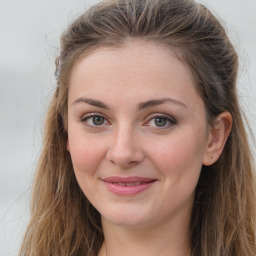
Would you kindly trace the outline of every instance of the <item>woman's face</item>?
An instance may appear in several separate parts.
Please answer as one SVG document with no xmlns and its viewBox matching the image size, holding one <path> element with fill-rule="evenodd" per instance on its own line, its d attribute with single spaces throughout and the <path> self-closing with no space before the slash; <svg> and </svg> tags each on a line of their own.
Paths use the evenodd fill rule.
<svg viewBox="0 0 256 256">
<path fill-rule="evenodd" d="M 68 101 L 68 135 L 67 148 L 70 152 L 77 181 L 85 195 L 100 213 L 103 221 L 124 226 L 144 226 L 170 222 L 178 218 L 188 219 L 191 213 L 195 189 L 204 160 L 208 139 L 206 114 L 204 105 L 194 86 L 192 77 L 186 66 L 172 54 L 160 46 L 139 41 L 132 41 L 122 48 L 102 48 L 92 53 L 77 64 L 72 71 Z"/>
</svg>

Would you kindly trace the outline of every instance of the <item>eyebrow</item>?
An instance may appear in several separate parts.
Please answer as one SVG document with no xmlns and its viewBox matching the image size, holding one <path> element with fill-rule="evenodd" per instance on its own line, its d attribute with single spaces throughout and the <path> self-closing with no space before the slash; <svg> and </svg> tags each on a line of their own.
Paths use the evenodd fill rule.
<svg viewBox="0 0 256 256">
<path fill-rule="evenodd" d="M 138 105 L 138 109 L 141 110 L 146 108 L 155 106 L 164 104 L 165 103 L 170 103 L 181 106 L 187 108 L 187 106 L 182 102 L 169 98 L 165 98 L 161 99 L 157 99 L 151 100 L 144 102 L 143 102 Z"/>
<path fill-rule="evenodd" d="M 187 106 L 182 102 L 169 98 L 165 98 L 161 99 L 155 99 L 146 101 L 138 104 L 138 110 L 142 110 L 147 108 L 152 107 L 166 103 L 170 103 L 187 108 Z M 72 105 L 80 103 L 87 103 L 87 104 L 101 108 L 110 110 L 111 108 L 104 103 L 100 101 L 89 98 L 86 98 L 83 97 L 79 98 L 72 103 Z"/>
<path fill-rule="evenodd" d="M 72 103 L 72 105 L 80 103 L 86 103 L 90 105 L 105 109 L 109 109 L 107 110 L 111 109 L 104 103 L 100 101 L 88 98 L 80 97 L 82 98 L 79 98 Z"/>
</svg>

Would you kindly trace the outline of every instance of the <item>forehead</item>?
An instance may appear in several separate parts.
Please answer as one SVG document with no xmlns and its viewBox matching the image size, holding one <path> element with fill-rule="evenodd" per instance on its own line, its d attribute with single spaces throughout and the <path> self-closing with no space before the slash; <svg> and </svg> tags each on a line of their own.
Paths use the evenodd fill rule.
<svg viewBox="0 0 256 256">
<path fill-rule="evenodd" d="M 137 40 L 128 42 L 125 46 L 119 47 L 103 47 L 96 50 L 85 57 L 75 65 L 71 73 L 69 98 L 73 98 L 80 93 L 85 94 L 89 94 L 93 93 L 96 97 L 101 97 L 110 96 L 116 94 L 120 97 L 126 97 L 130 94 L 135 94 L 145 100 L 152 96 L 157 97 L 162 97 L 170 94 L 178 98 L 177 100 L 181 100 L 187 97 L 192 99 L 193 95 L 198 97 L 195 88 L 192 75 L 186 64 L 178 58 L 174 52 L 167 48 L 158 44 Z"/>
<path fill-rule="evenodd" d="M 92 62 L 97 62 L 98 65 L 100 61 L 102 65 L 106 64 L 109 67 L 109 62 L 113 62 L 111 64 L 112 67 L 116 66 L 119 67 L 125 67 L 125 64 L 129 65 L 130 63 L 135 61 L 139 63 L 145 64 L 145 62 L 150 61 L 146 64 L 152 64 L 150 68 L 157 68 L 153 66 L 154 63 L 159 64 L 166 64 L 166 62 L 175 61 L 184 67 L 189 74 L 190 70 L 181 56 L 178 49 L 174 48 L 168 47 L 164 44 L 151 41 L 147 41 L 142 39 L 131 39 L 124 43 L 116 46 L 102 46 L 96 47 L 82 55 L 74 66 L 71 74 L 75 74 L 74 73 L 83 62 L 83 65 L 87 65 L 87 68 L 93 64 Z"/>
</svg>

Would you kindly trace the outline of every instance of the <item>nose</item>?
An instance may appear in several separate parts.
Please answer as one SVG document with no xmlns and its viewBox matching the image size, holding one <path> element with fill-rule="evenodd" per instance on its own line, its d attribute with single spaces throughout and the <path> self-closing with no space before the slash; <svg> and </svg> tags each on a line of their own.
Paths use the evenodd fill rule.
<svg viewBox="0 0 256 256">
<path fill-rule="evenodd" d="M 114 136 L 112 145 L 109 147 L 106 158 L 114 164 L 118 166 L 123 169 L 127 169 L 139 164 L 143 161 L 144 157 L 144 153 L 139 142 L 138 137 L 135 136 L 135 132 L 132 128 L 120 127 L 116 132 Z"/>
</svg>

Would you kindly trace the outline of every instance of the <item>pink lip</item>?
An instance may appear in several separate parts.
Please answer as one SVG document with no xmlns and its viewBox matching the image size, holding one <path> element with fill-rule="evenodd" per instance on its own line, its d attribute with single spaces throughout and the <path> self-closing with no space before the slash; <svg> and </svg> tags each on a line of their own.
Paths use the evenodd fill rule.
<svg viewBox="0 0 256 256">
<path fill-rule="evenodd" d="M 149 188 L 155 183 L 156 179 L 144 177 L 135 177 L 137 176 L 131 177 L 124 177 L 110 176 L 112 177 L 103 178 L 102 180 L 105 184 L 108 190 L 113 193 L 119 195 L 127 196 L 131 195 L 135 195 L 144 191 Z M 131 184 L 134 183 L 136 184 Z"/>
</svg>

